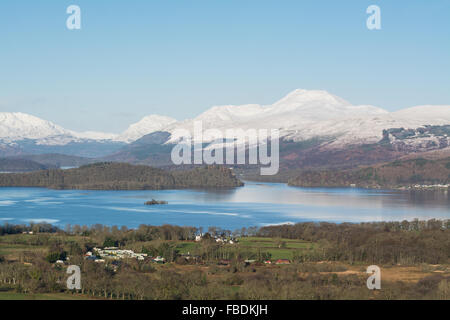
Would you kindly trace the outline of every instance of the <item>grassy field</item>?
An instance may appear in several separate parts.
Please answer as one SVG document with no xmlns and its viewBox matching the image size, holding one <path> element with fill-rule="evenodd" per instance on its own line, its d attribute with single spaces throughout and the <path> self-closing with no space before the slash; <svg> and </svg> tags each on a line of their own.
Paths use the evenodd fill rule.
<svg viewBox="0 0 450 320">
<path fill-rule="evenodd" d="M 81 236 L 62 236 L 54 234 L 41 234 L 37 235 L 21 234 L 15 234 L 13 235 L 4 235 L 0 237 L 0 256 L 5 256 L 9 260 L 16 260 L 22 253 L 27 252 L 48 252 L 48 247 L 40 244 L 40 241 L 50 238 L 55 242 L 59 241 L 62 242 L 74 241 L 74 242 L 86 239 L 88 238 Z"/>
<path fill-rule="evenodd" d="M 270 253 L 272 257 L 271 260 L 286 259 L 292 259 L 295 253 L 302 250 L 313 250 L 317 248 L 317 244 L 300 240 L 284 239 L 277 239 L 257 237 L 243 237 L 245 238 L 240 238 L 238 243 L 233 245 L 237 247 L 255 252 L 259 250 Z M 199 247 L 199 243 L 188 241 L 181 241 L 176 243 L 180 254 L 195 253 L 195 249 Z"/>
<path fill-rule="evenodd" d="M 294 254 L 300 250 L 312 250 L 318 247 L 317 244 L 299 240 L 273 238 L 251 237 L 242 237 L 237 244 L 231 245 L 245 250 L 256 251 L 260 250 L 271 254 L 273 260 L 282 259 L 292 259 Z M 9 235 L 0 237 L 0 254 L 10 260 L 16 260 L 23 253 L 29 251 L 47 251 L 47 247 L 36 245 L 24 244 L 32 239 L 36 239 L 37 235 Z M 177 241 L 176 246 L 180 254 L 194 253 L 197 248 L 199 248 L 200 244 L 192 241 Z M 68 240 L 73 241 L 80 240 L 81 237 L 67 237 L 63 240 Z M 153 242 L 148 242 L 136 245 L 136 250 L 147 244 L 151 245 Z M 155 244 L 159 244 L 162 242 L 157 240 Z M 55 239 L 60 238 L 54 235 Z M 224 246 L 232 246 L 228 244 Z"/>
<path fill-rule="evenodd" d="M 17 293 L 13 291 L 0 291 L 0 300 L 85 300 L 89 298 L 88 296 L 76 295 L 69 294 L 63 293 L 55 293 L 29 294 Z"/>
<path fill-rule="evenodd" d="M 294 254 L 300 250 L 312 250 L 318 247 L 313 243 L 299 240 L 285 239 L 270 238 L 252 237 L 247 237 L 245 238 L 241 238 L 239 242 L 239 246 L 243 248 L 247 248 L 251 250 L 260 250 L 271 253 L 272 260 L 285 259 L 292 259 Z"/>
<path fill-rule="evenodd" d="M 46 249 L 38 246 L 24 245 L 20 244 L 0 243 L 0 255 L 8 255 L 15 254 L 26 251 L 44 250 Z"/>
<path fill-rule="evenodd" d="M 183 242 L 178 242 L 177 245 L 177 249 L 178 249 L 180 254 L 186 254 L 194 252 L 194 251 L 198 246 L 198 244 L 194 242 L 191 242 L 185 241 Z"/>
</svg>

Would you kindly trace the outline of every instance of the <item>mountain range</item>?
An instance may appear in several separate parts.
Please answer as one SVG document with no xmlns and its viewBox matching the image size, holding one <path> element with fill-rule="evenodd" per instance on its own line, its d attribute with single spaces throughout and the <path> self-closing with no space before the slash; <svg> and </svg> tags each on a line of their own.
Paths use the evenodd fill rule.
<svg viewBox="0 0 450 320">
<path fill-rule="evenodd" d="M 214 106 L 193 119 L 178 121 L 167 116 L 151 115 L 132 125 L 123 133 L 79 132 L 69 130 L 51 122 L 23 113 L 0 113 L 0 157 L 53 153 L 128 162 L 158 165 L 168 164 L 171 146 L 179 141 L 178 129 L 185 129 L 192 132 L 196 121 L 202 121 L 203 129 L 271 129 L 280 129 L 282 166 L 337 165 L 355 165 L 393 159 L 410 154 L 437 151 L 447 153 L 450 147 L 450 105 L 426 105 L 413 107 L 394 112 L 389 112 L 379 107 L 368 105 L 354 105 L 339 97 L 322 90 L 306 90 L 298 89 L 271 105 L 261 105 L 257 104 Z"/>
</svg>

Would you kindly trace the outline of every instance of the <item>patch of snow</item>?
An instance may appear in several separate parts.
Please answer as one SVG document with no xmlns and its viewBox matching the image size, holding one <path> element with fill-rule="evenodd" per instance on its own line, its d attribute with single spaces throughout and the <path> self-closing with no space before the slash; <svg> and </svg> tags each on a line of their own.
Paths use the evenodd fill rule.
<svg viewBox="0 0 450 320">
<path fill-rule="evenodd" d="M 82 139 L 95 140 L 115 140 L 117 139 L 119 135 L 117 134 L 91 131 L 88 131 L 79 133 L 73 131 L 73 135 L 78 138 Z"/>
<path fill-rule="evenodd" d="M 53 123 L 28 114 L 17 112 L 19 113 L 10 113 L 2 112 L 0 115 L 0 139 L 11 140 L 10 141 L 28 139 L 39 139 L 51 136 L 60 135 L 66 135 L 71 132 Z"/>
<path fill-rule="evenodd" d="M 86 132 L 80 133 L 65 129 L 51 122 L 23 113 L 0 113 L 0 141 L 7 144 L 26 139 L 35 139 L 39 145 L 63 145 L 75 141 L 94 140 L 98 141 L 103 140 L 120 141 L 130 143 L 148 134 L 158 131 L 166 131 L 173 134 L 167 143 L 177 143 L 181 137 L 177 133 L 178 129 L 188 130 L 193 134 L 194 122 L 201 121 L 204 129 L 218 129 L 224 133 L 228 129 L 279 129 L 281 137 L 301 141 L 313 138 L 330 138 L 333 142 L 328 146 L 335 147 L 351 144 L 374 143 L 380 141 L 384 129 L 395 128 L 415 129 L 425 125 L 441 125 L 450 124 L 450 105 L 418 106 L 391 113 L 383 109 L 369 105 L 354 105 L 341 98 L 321 90 L 308 90 L 298 89 L 271 105 L 264 106 L 256 104 L 215 106 L 204 112 L 195 118 L 177 122 L 175 119 L 166 116 L 150 115 L 132 125 L 122 134 L 95 132 Z"/>
<path fill-rule="evenodd" d="M 161 130 L 167 126 L 176 122 L 177 120 L 169 117 L 157 115 L 150 115 L 145 117 L 137 123 L 133 124 L 123 133 L 114 138 L 115 140 L 120 141 L 128 142 L 129 143 L 139 139 L 140 138 L 151 133 Z"/>
</svg>

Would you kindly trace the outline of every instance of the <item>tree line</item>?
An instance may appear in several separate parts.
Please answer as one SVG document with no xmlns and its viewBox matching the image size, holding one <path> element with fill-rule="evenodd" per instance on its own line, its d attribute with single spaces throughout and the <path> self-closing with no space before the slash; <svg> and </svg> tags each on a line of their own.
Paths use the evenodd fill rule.
<svg viewBox="0 0 450 320">
<path fill-rule="evenodd" d="M 443 185 L 450 184 L 450 158 L 435 160 L 431 160 L 419 158 L 410 160 L 398 160 L 387 164 L 361 168 L 342 170 L 306 170 L 296 174 L 293 178 L 289 179 L 288 183 L 293 186 L 314 187 L 319 187 L 323 186 L 332 187 L 347 187 L 353 185 L 360 187 L 370 187 L 377 188 L 382 187 L 389 188 L 393 188 L 418 185 L 434 185 L 439 184 Z"/>
<path fill-rule="evenodd" d="M 412 221 L 390 222 L 380 222 L 353 224 L 347 223 L 337 224 L 324 222 L 320 223 L 301 223 L 293 225 L 269 226 L 259 229 L 258 235 L 265 237 L 281 237 L 293 239 L 298 239 L 320 243 L 321 250 L 299 254 L 297 258 L 300 261 L 343 261 L 352 263 L 356 262 L 404 264 L 429 263 L 433 264 L 450 263 L 450 220 L 433 220 L 423 221 L 417 219 Z"/>
<path fill-rule="evenodd" d="M 104 162 L 87 165 L 78 168 L 66 170 L 54 169 L 56 170 L 44 170 L 28 173 L 0 174 L 0 186 L 5 187 L 43 187 L 55 189 L 108 190 L 139 190 L 162 189 L 193 188 L 225 188 L 238 187 L 244 185 L 236 177 L 231 170 L 224 167 L 216 166 L 209 166 L 183 171 L 167 171 L 146 166 L 123 163 Z"/>
</svg>

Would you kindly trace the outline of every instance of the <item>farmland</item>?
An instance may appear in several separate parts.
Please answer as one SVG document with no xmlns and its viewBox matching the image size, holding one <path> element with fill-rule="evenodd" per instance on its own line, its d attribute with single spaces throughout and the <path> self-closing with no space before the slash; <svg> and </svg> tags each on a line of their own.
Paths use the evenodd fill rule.
<svg viewBox="0 0 450 320">
<path fill-rule="evenodd" d="M 8 227 L 0 237 L 0 299 L 12 300 L 107 299 L 136 300 L 147 299 L 325 299 L 450 299 L 450 270 L 447 229 L 442 229 L 442 222 L 432 221 L 425 223 L 348 225 L 318 224 L 301 224 L 293 226 L 274 226 L 262 228 L 255 234 L 229 238 L 225 235 L 204 233 L 198 240 L 194 229 L 170 226 L 157 227 L 143 226 L 135 230 L 118 230 L 100 226 L 82 231 L 65 231 L 39 226 L 23 227 Z M 366 287 L 367 267 L 374 264 L 380 267 L 382 275 L 382 290 L 371 291 Z M 73 292 L 66 287 L 68 265 L 78 265 L 81 271 L 81 289 Z M 109 256 L 95 256 L 108 250 Z"/>
</svg>

